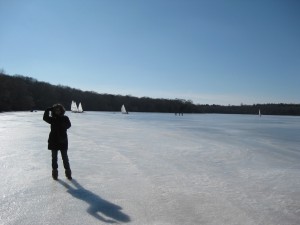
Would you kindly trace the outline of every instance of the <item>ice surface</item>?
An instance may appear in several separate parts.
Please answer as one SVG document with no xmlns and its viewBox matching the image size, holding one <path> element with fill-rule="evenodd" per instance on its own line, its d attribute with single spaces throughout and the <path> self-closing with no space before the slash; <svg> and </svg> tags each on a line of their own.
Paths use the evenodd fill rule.
<svg viewBox="0 0 300 225">
<path fill-rule="evenodd" d="M 69 132 L 69 156 L 74 179 L 70 181 L 65 178 L 61 158 L 59 158 L 59 182 L 51 179 L 51 157 L 47 147 L 47 140 L 50 128 L 42 119 L 43 112 L 0 113 L 0 146 L 1 178 L 0 195 L 0 225 L 23 224 L 56 224 L 71 225 L 121 223 L 119 224 L 154 225 L 261 225 L 300 225 L 300 117 L 259 116 L 239 115 L 218 115 L 208 114 L 176 116 L 172 114 L 134 113 L 129 114 L 89 112 L 78 114 L 67 113 L 72 123 Z"/>
</svg>

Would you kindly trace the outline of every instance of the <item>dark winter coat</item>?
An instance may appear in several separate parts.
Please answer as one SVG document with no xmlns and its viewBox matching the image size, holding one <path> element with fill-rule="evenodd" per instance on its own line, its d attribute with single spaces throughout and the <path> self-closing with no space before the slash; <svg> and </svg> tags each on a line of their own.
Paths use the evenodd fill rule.
<svg viewBox="0 0 300 225">
<path fill-rule="evenodd" d="M 51 111 L 51 108 L 48 108 L 44 113 L 43 120 L 50 124 L 51 126 L 51 130 L 49 135 L 48 144 L 48 149 L 51 150 L 67 150 L 68 148 L 68 142 L 67 129 L 71 128 L 71 123 L 68 117 L 63 115 L 61 116 L 49 116 L 49 112 Z"/>
</svg>

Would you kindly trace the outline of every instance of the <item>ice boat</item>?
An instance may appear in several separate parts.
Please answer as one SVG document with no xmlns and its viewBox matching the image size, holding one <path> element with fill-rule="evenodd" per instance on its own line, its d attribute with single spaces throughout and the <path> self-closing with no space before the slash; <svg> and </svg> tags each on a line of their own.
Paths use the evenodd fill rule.
<svg viewBox="0 0 300 225">
<path fill-rule="evenodd" d="M 121 108 L 121 113 L 124 114 L 128 114 L 128 112 L 127 112 L 125 107 L 124 104 L 123 104 Z"/>
</svg>

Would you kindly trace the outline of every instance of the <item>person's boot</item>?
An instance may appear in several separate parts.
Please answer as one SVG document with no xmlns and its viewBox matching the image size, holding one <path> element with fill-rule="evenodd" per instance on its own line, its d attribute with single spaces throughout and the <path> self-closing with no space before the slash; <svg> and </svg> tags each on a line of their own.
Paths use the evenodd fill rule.
<svg viewBox="0 0 300 225">
<path fill-rule="evenodd" d="M 72 176 L 71 171 L 70 169 L 66 170 L 65 169 L 65 174 L 68 179 L 71 180 L 72 180 Z"/>
<path fill-rule="evenodd" d="M 54 180 L 57 180 L 58 178 L 58 170 L 57 169 L 53 169 L 52 172 L 52 176 Z"/>
</svg>

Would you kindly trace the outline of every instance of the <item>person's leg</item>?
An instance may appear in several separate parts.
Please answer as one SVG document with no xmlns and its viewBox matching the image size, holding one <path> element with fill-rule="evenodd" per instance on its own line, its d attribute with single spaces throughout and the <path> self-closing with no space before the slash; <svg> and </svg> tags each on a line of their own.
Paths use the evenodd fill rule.
<svg viewBox="0 0 300 225">
<path fill-rule="evenodd" d="M 57 167 L 58 169 L 57 159 L 58 151 L 56 150 L 52 150 L 52 175 L 53 179 L 57 180 L 58 176 L 58 172 Z"/>
<path fill-rule="evenodd" d="M 61 154 L 63 162 L 63 163 L 65 170 L 65 174 L 68 179 L 72 179 L 70 166 L 69 162 L 68 153 L 67 155 L 67 150 L 61 150 Z"/>
<path fill-rule="evenodd" d="M 63 163 L 65 170 L 69 170 L 70 168 L 69 160 L 67 152 L 67 150 L 61 150 L 61 154 L 63 162 Z"/>
</svg>

